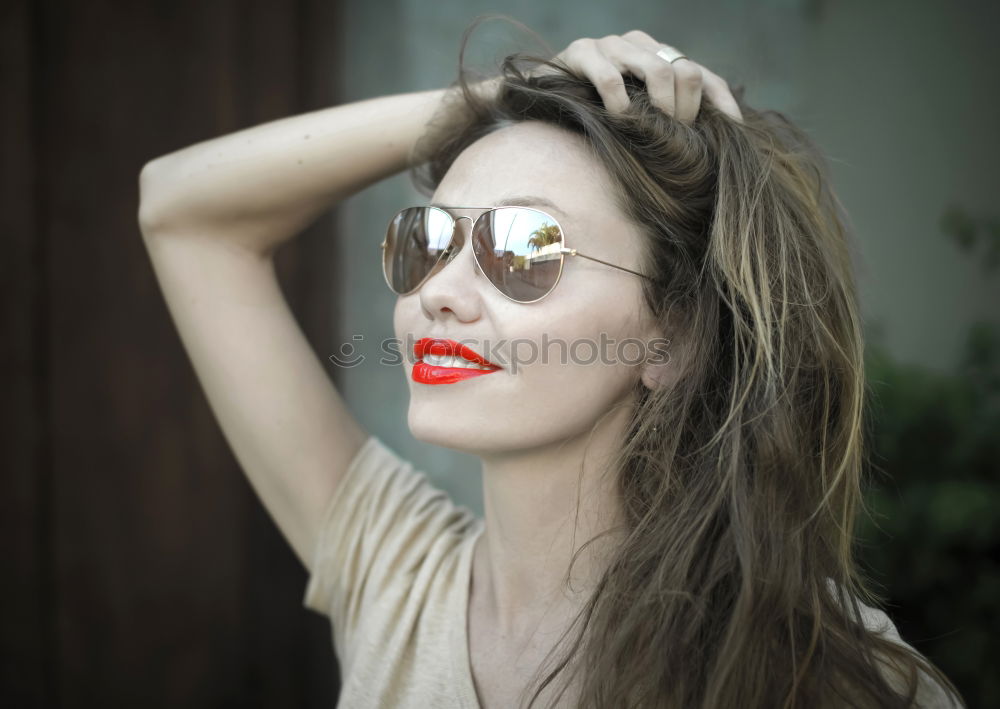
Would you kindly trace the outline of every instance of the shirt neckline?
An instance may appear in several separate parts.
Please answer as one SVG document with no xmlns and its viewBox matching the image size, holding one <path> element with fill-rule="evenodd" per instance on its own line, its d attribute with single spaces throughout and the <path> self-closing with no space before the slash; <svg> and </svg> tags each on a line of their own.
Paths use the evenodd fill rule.
<svg viewBox="0 0 1000 709">
<path fill-rule="evenodd" d="M 468 626 L 468 611 L 471 598 L 473 555 L 477 542 L 485 530 L 485 525 L 482 520 L 478 520 L 478 528 L 472 535 L 465 549 L 459 571 L 460 588 L 462 588 L 459 619 L 452 634 L 453 652 L 453 668 L 457 675 L 457 681 L 455 685 L 457 695 L 463 709 L 482 709 L 475 687 L 471 666 L 471 659 Z"/>
</svg>

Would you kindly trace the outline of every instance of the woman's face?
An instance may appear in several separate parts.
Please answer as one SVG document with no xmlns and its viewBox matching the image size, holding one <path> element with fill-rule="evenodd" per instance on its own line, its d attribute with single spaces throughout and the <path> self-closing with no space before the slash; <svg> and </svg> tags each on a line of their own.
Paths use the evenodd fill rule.
<svg viewBox="0 0 1000 709">
<path fill-rule="evenodd" d="M 470 242 L 471 221 L 461 218 L 456 225 L 465 238 L 457 255 L 413 293 L 398 298 L 394 314 L 395 334 L 409 350 L 403 364 L 410 390 L 409 425 L 416 439 L 475 454 L 520 450 L 550 444 L 585 433 L 616 404 L 627 402 L 639 377 L 642 354 L 637 343 L 623 343 L 628 337 L 647 342 L 654 337 L 650 317 L 641 296 L 641 277 L 577 256 L 567 256 L 561 279 L 553 291 L 537 303 L 515 303 L 498 292 L 477 267 Z M 615 206 L 603 167 L 587 153 L 581 137 L 540 122 L 522 122 L 489 134 L 466 149 L 453 164 L 435 192 L 433 202 L 451 208 L 454 216 L 478 217 L 484 210 L 464 208 L 493 206 L 508 197 L 531 196 L 544 198 L 556 206 L 528 205 L 552 214 L 561 224 L 568 248 L 640 272 L 640 236 Z M 505 368 L 447 384 L 424 384 L 413 379 L 412 343 L 426 337 L 456 340 Z M 548 342 L 548 358 L 543 360 L 543 342 Z"/>
</svg>

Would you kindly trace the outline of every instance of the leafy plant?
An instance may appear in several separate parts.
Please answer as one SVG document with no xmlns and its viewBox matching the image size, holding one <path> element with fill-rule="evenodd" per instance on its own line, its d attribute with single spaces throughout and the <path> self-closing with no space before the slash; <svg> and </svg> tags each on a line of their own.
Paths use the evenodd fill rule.
<svg viewBox="0 0 1000 709">
<path fill-rule="evenodd" d="M 981 241 L 983 245 L 982 264 L 985 271 L 990 272 L 1000 266 L 1000 220 L 996 217 L 974 217 L 958 206 L 951 206 L 946 209 L 941 218 L 940 225 L 945 234 L 960 248 L 968 252 L 973 251 Z"/>
<path fill-rule="evenodd" d="M 1000 331 L 982 323 L 971 329 L 963 362 L 955 373 L 939 373 L 893 361 L 880 346 L 868 347 L 867 360 L 870 400 L 869 438 L 870 486 L 866 500 L 872 517 L 862 516 L 858 531 L 860 563 L 877 590 L 888 599 L 887 609 L 905 639 L 925 654 L 949 676 L 972 706 L 1000 706 L 1000 676 L 994 669 L 1000 646 L 1000 438 Z"/>
<path fill-rule="evenodd" d="M 865 502 L 872 516 L 862 516 L 858 525 L 859 561 L 877 591 L 887 599 L 887 609 L 904 638 L 938 665 L 957 686 L 970 706 L 1000 706 L 1000 675 L 994 669 L 1000 653 L 1000 381 L 1000 332 L 995 325 L 981 323 L 971 327 L 960 366 L 953 373 L 940 373 L 895 361 L 880 344 L 869 344 L 866 353 L 869 405 L 868 440 L 870 480 Z M 941 229 L 954 244 L 971 255 L 982 245 L 981 265 L 988 274 L 1000 267 L 1000 221 L 995 217 L 974 217 L 958 206 L 949 206 L 940 219 Z"/>
</svg>

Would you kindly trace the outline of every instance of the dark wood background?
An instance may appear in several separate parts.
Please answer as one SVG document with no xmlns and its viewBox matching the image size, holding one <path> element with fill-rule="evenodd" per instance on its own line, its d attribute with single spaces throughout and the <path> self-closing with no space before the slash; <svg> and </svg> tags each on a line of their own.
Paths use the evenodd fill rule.
<svg viewBox="0 0 1000 709">
<path fill-rule="evenodd" d="M 5 0 L 0 5 L 0 147 L 2 153 L 0 282 L 3 395 L 0 407 L 0 543 L 4 569 L 0 592 L 0 704 L 4 707 L 314 707 L 333 706 L 340 685 L 327 619 L 301 607 L 307 575 L 244 478 L 207 405 L 162 299 L 138 231 L 138 176 L 143 163 L 163 153 L 254 124 L 336 103 L 336 0 L 111 1 Z M 333 298 L 334 221 L 330 213 L 277 254 L 280 282 L 305 332 L 318 352 L 329 351 Z"/>
</svg>

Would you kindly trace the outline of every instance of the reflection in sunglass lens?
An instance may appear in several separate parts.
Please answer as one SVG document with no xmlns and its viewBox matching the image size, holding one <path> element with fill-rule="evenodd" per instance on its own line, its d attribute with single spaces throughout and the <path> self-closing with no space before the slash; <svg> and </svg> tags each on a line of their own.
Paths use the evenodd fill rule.
<svg viewBox="0 0 1000 709">
<path fill-rule="evenodd" d="M 454 222 L 446 212 L 435 208 L 413 207 L 402 210 L 393 220 L 388 229 L 383 257 L 383 267 L 387 281 L 395 292 L 405 294 L 414 290 L 432 270 L 453 237 Z"/>
<path fill-rule="evenodd" d="M 518 302 L 528 303 L 541 299 L 555 286 L 561 274 L 563 237 L 559 225 L 550 215 L 535 209 L 518 207 L 501 207 L 485 212 L 475 223 L 472 240 L 475 257 L 487 278 L 506 296 Z M 452 217 L 442 209 L 431 207 L 412 207 L 403 210 L 394 218 L 388 229 L 383 257 L 383 267 L 387 281 L 396 293 L 407 294 L 415 291 L 433 270 L 455 235 L 455 223 Z"/>
<path fill-rule="evenodd" d="M 493 210 L 477 222 L 472 240 L 476 256 L 487 277 L 502 293 L 519 302 L 530 302 L 540 299 L 553 288 L 561 272 L 563 238 L 558 224 L 548 214 L 534 209 L 514 207 L 506 207 Z"/>
</svg>

